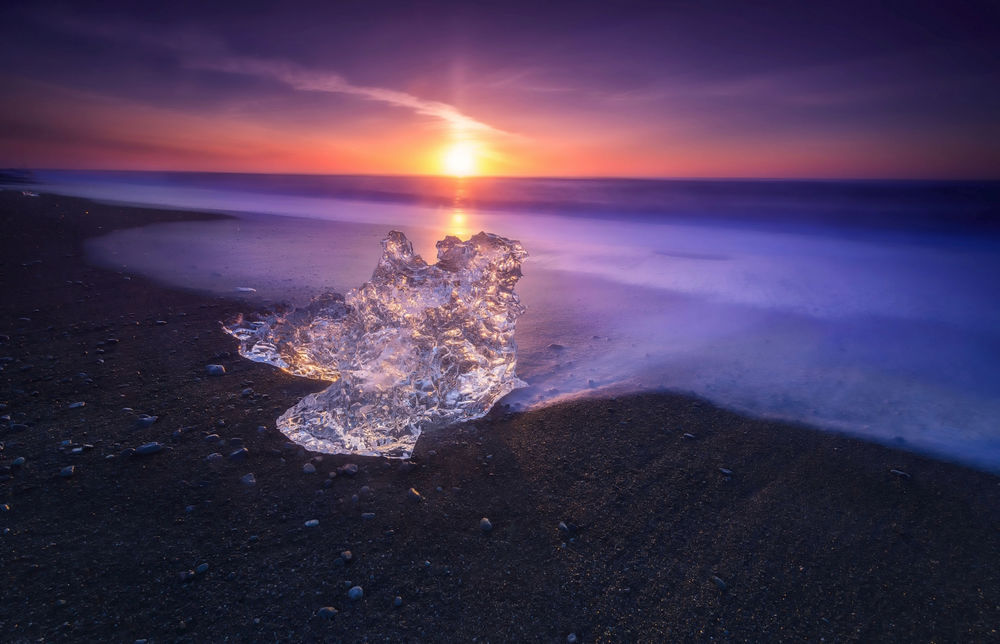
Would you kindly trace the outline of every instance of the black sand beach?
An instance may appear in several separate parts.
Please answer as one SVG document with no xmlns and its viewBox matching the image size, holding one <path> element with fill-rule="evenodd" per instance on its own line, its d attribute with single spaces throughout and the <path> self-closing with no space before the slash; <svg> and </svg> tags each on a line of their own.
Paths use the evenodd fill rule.
<svg viewBox="0 0 1000 644">
<path fill-rule="evenodd" d="M 0 632 L 4 641 L 544 641 L 744 641 L 997 641 L 1000 631 L 1000 477 L 912 454 L 801 427 L 746 418 L 695 399 L 674 395 L 647 395 L 577 402 L 519 415 L 498 409 L 485 420 L 422 437 L 410 462 L 309 454 L 274 430 L 274 419 L 305 394 L 324 387 L 240 358 L 218 323 L 247 304 L 159 286 L 140 277 L 87 265 L 81 241 L 115 228 L 214 215 L 109 206 L 54 196 L 31 198 L 9 191 L 0 193 L 0 399 L 5 417 L 0 424 Z M 165 449 L 143 456 L 132 450 L 155 440 Z M 225 376 L 206 376 L 209 363 L 224 364 Z M 362 599 L 348 599 L 351 586 L 363 587 Z M 139 423 L 139 414 L 156 415 L 156 422 Z"/>
</svg>

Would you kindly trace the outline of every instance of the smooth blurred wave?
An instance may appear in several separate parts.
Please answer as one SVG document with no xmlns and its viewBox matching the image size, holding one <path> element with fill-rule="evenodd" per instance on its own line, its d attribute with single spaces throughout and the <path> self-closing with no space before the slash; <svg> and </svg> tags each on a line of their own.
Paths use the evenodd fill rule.
<svg viewBox="0 0 1000 644">
<path fill-rule="evenodd" d="M 235 219 L 156 225 L 117 231 L 88 244 L 95 262 L 145 274 L 167 283 L 238 297 L 237 287 L 255 287 L 258 300 L 303 302 L 325 290 L 345 291 L 368 280 L 379 240 L 391 229 L 402 230 L 424 257 L 433 257 L 434 241 L 450 233 L 465 239 L 482 229 L 519 240 L 530 254 L 517 290 L 527 310 L 517 324 L 518 374 L 530 385 L 505 398 L 516 407 L 542 405 L 569 396 L 654 389 L 690 392 L 737 410 L 834 429 L 1000 471 L 1000 276 L 999 183 L 491 179 L 463 180 L 416 177 L 332 177 L 166 173 L 39 173 L 40 190 L 120 202 L 235 213 Z"/>
</svg>

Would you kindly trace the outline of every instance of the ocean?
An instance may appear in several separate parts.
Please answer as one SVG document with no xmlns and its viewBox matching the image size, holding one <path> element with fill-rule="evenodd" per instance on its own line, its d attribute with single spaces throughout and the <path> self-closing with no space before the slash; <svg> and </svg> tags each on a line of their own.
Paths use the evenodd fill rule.
<svg viewBox="0 0 1000 644">
<path fill-rule="evenodd" d="M 315 176 L 180 173 L 38 171 L 36 190 L 123 203 L 231 213 L 234 219 L 176 224 L 155 224 L 116 232 L 88 241 L 89 256 L 104 265 L 147 275 L 161 282 L 245 299 L 248 312 L 275 300 L 301 304 L 327 289 L 342 292 L 366 282 L 380 254 L 379 241 L 392 229 L 403 231 L 429 263 L 434 261 L 434 242 L 449 234 L 465 238 L 481 230 L 520 240 L 529 254 L 517 290 L 526 309 L 517 326 L 518 375 L 529 384 L 504 398 L 514 408 L 529 408 L 580 395 L 615 395 L 632 391 L 667 390 L 690 393 L 753 416 L 788 419 L 1000 472 L 1000 183 L 951 182 L 646 180 L 600 179 L 454 179 L 434 177 Z"/>
</svg>

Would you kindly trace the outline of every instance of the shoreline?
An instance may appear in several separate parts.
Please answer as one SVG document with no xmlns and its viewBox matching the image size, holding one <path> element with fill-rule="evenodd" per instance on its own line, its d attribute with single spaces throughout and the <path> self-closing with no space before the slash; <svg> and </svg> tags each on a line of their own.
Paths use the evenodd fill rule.
<svg viewBox="0 0 1000 644">
<path fill-rule="evenodd" d="M 3 412 L 0 496 L 0 539 L 6 546 L 0 626 L 12 641 L 80 639 L 175 641 L 293 639 L 564 641 L 573 632 L 583 641 L 719 638 L 740 641 L 819 639 L 860 640 L 990 639 L 999 629 L 1000 478 L 992 474 L 822 430 L 745 417 L 675 393 L 580 400 L 513 415 L 496 408 L 486 419 L 422 436 L 409 462 L 307 453 L 273 429 L 273 420 L 305 394 L 325 387 L 241 358 L 216 323 L 246 303 L 174 288 L 87 264 L 81 246 L 86 237 L 129 225 L 226 217 L 221 215 L 108 205 L 53 195 L 31 198 L 0 192 L 0 219 L 7 234 L 0 246 L 5 295 L 0 303 L 0 345 Z M 127 452 L 154 440 L 165 448 L 146 457 Z M 224 363 L 226 376 L 207 378 L 205 364 Z M 346 582 L 364 587 L 364 599 L 349 601 Z M 316 616 L 327 605 L 339 612 L 328 619 Z M 339 469 L 350 462 L 360 467 L 355 476 Z M 494 526 L 488 534 L 478 528 L 483 516 Z M 143 428 L 138 413 L 158 416 Z M 202 562 L 209 569 L 184 580 Z M 252 472 L 256 485 L 240 482 Z"/>
</svg>

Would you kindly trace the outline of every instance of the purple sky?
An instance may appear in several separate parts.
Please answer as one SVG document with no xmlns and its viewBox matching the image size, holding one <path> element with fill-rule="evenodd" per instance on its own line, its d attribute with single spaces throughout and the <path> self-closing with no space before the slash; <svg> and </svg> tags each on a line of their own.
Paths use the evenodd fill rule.
<svg viewBox="0 0 1000 644">
<path fill-rule="evenodd" d="M 369 173 L 436 173 L 445 152 L 458 140 L 472 144 L 479 172 L 505 175 L 600 176 L 1000 178 L 1000 3 L 756 2 L 465 2 L 453 3 L 316 2 L 271 4 L 257 11 L 244 1 L 225 8 L 216 2 L 35 4 L 0 9 L 0 165 L 22 167 Z"/>
</svg>

